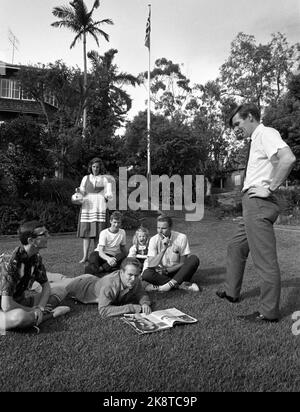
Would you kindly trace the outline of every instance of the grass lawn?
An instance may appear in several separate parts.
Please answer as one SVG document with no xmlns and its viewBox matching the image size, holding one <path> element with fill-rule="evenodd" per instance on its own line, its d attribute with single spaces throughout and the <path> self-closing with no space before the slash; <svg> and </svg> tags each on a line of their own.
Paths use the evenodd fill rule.
<svg viewBox="0 0 300 412">
<path fill-rule="evenodd" d="M 198 323 L 191 325 L 183 325 L 157 333 L 141 336 L 119 319 L 99 320 L 96 305 L 83 305 L 67 300 L 73 311 L 65 317 L 42 324 L 40 335 L 12 332 L 0 337 L 0 391 L 129 391 L 168 391 L 172 392 L 189 391 L 300 391 L 300 337 L 292 334 L 292 313 L 300 310 L 300 255 L 299 250 L 300 232 L 276 230 L 278 242 L 278 251 L 282 275 L 282 295 L 281 306 L 283 318 L 279 324 L 261 325 L 245 324 L 237 319 L 237 315 L 252 312 L 257 309 L 259 298 L 259 281 L 250 258 L 245 276 L 241 304 L 232 305 L 216 297 L 215 292 L 220 286 L 225 276 L 226 245 L 237 225 L 232 220 L 220 221 L 209 216 L 200 222 L 175 221 L 175 228 L 188 234 L 192 251 L 199 256 L 202 265 L 193 279 L 204 288 L 201 294 L 178 290 L 163 294 L 151 293 L 154 310 L 175 307 L 198 319 Z M 69 235 L 50 238 L 47 250 L 42 251 L 47 270 L 73 276 L 81 274 L 82 267 L 78 263 L 82 254 L 81 240 Z M 1 239 L 0 250 L 11 250 L 17 243 L 17 239 Z M 128 241 L 132 239 L 132 232 L 128 232 Z M 151 234 L 156 232 L 152 221 Z"/>
</svg>

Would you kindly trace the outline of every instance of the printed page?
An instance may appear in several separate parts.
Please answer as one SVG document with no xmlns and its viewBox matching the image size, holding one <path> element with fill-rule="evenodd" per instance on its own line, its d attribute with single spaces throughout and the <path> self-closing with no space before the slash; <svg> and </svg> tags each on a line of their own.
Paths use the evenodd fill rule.
<svg viewBox="0 0 300 412">
<path fill-rule="evenodd" d="M 194 323 L 198 320 L 180 311 L 175 308 L 166 309 L 166 310 L 156 311 L 151 314 L 151 315 L 159 320 L 160 320 L 166 323 L 171 326 L 173 326 L 175 322 L 184 323 Z"/>
<path fill-rule="evenodd" d="M 151 315 L 136 314 L 132 314 L 134 315 L 124 315 L 123 320 L 131 326 L 140 334 L 150 333 L 155 332 L 161 330 L 170 328 L 171 326 L 150 314 Z"/>
</svg>

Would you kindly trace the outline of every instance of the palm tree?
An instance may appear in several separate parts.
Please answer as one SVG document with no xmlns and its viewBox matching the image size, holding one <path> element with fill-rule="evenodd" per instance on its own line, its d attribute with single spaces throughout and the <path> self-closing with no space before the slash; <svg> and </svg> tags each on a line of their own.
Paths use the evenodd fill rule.
<svg viewBox="0 0 300 412">
<path fill-rule="evenodd" d="M 70 29 L 76 33 L 76 35 L 70 46 L 70 49 L 74 47 L 77 41 L 83 39 L 84 74 L 84 99 L 85 101 L 83 113 L 83 137 L 85 137 L 86 130 L 87 110 L 86 104 L 87 84 L 87 64 L 86 41 L 87 34 L 90 34 L 95 40 L 99 48 L 98 35 L 105 37 L 105 41 L 109 41 L 109 35 L 98 27 L 103 24 L 113 24 L 112 19 L 105 19 L 98 21 L 94 21 L 92 18 L 93 11 L 98 8 L 100 4 L 100 0 L 95 0 L 92 8 L 89 12 L 86 5 L 83 0 L 74 0 L 68 4 L 72 7 L 66 6 L 55 7 L 52 12 L 54 16 L 59 18 L 60 20 L 50 24 L 54 27 L 65 27 Z"/>
</svg>

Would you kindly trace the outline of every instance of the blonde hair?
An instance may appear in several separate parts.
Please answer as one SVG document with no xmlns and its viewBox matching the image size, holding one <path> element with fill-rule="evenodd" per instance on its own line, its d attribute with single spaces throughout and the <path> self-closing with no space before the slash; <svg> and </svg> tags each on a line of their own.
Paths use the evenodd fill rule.
<svg viewBox="0 0 300 412">
<path fill-rule="evenodd" d="M 133 239 L 132 243 L 137 247 L 139 244 L 138 239 L 138 235 L 139 233 L 143 233 L 146 234 L 147 239 L 146 243 L 147 247 L 150 239 L 150 237 L 149 230 L 146 228 L 142 226 L 136 230 L 136 231 L 133 237 Z"/>
</svg>

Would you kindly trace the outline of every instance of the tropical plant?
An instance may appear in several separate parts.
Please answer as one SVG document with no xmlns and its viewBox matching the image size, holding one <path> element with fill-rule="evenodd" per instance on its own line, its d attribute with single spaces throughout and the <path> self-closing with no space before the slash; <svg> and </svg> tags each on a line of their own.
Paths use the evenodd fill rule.
<svg viewBox="0 0 300 412">
<path fill-rule="evenodd" d="M 86 38 L 89 33 L 95 40 L 99 48 L 99 43 L 98 36 L 104 37 L 106 41 L 109 41 L 109 35 L 100 28 L 101 25 L 106 24 L 113 24 L 112 19 L 105 19 L 98 21 L 94 21 L 92 17 L 94 10 L 98 8 L 100 4 L 100 0 L 95 0 L 92 8 L 89 12 L 86 5 L 83 0 L 74 0 L 68 4 L 71 6 L 65 6 L 55 7 L 52 12 L 54 16 L 61 20 L 52 23 L 52 27 L 65 27 L 75 32 L 76 34 L 74 39 L 70 46 L 70 49 L 74 47 L 77 41 L 83 39 L 84 76 L 84 88 L 85 102 L 83 112 L 83 136 L 85 138 L 87 121 L 87 107 L 86 103 L 87 87 L 87 61 Z"/>
<path fill-rule="evenodd" d="M 131 107 L 132 101 L 128 93 L 122 88 L 125 86 L 134 86 L 138 84 L 138 79 L 134 76 L 125 72 L 120 72 L 117 65 L 113 63 L 115 55 L 119 52 L 115 49 L 110 49 L 102 56 L 95 51 L 88 52 L 88 57 L 92 63 L 92 67 L 90 91 L 90 98 L 93 104 L 89 106 L 89 116 L 92 134 L 96 135 L 95 138 L 97 144 L 103 144 L 107 138 L 111 138 L 115 130 L 123 125 L 124 117 Z"/>
</svg>

